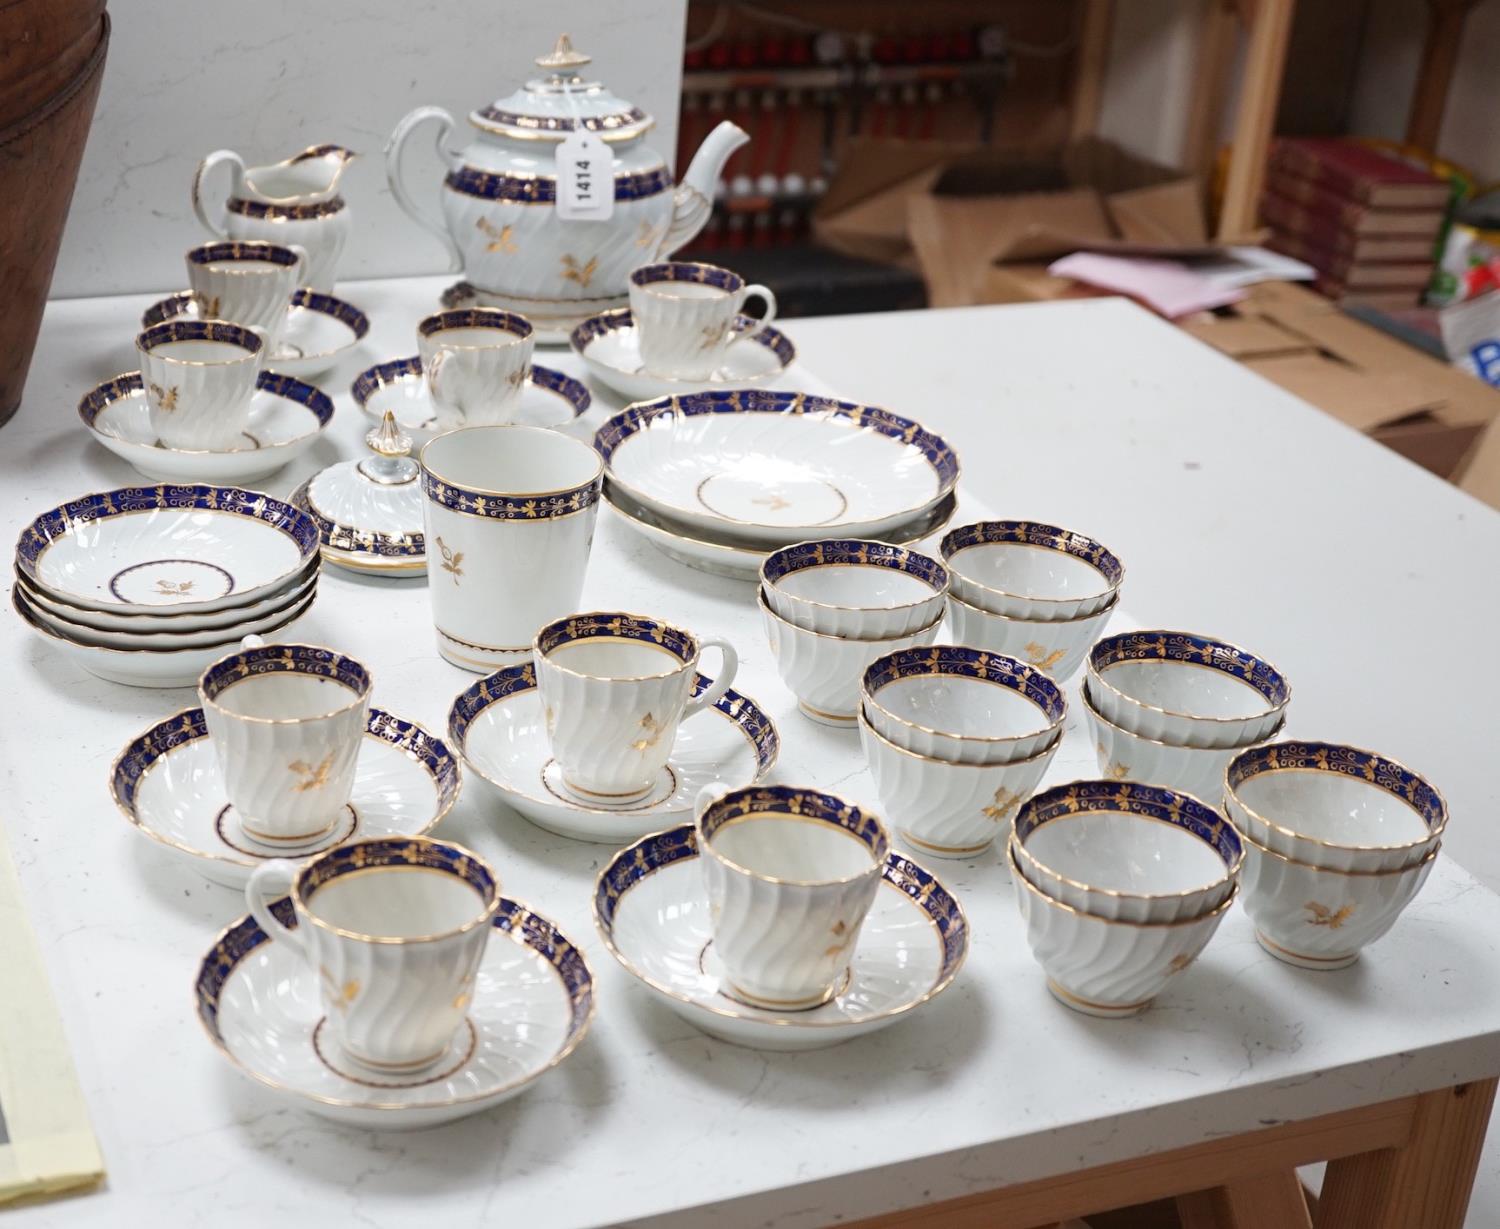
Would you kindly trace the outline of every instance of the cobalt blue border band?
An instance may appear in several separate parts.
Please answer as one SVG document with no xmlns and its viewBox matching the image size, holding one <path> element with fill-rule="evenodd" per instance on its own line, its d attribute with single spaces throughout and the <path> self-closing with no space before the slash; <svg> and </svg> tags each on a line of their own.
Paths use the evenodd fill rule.
<svg viewBox="0 0 1500 1229">
<path fill-rule="evenodd" d="M 634 327 L 634 322 L 629 308 L 618 308 L 596 315 L 580 323 L 570 334 L 570 342 L 573 349 L 581 354 L 591 342 L 612 332 Z M 758 328 L 755 335 L 741 339 L 763 346 L 774 354 L 783 367 L 789 366 L 796 358 L 795 346 L 786 335 L 773 327 L 762 327 L 759 320 L 749 316 L 737 315 L 733 326 L 738 332 Z"/>
<path fill-rule="evenodd" d="M 454 512 L 491 519 L 529 521 L 555 519 L 596 508 L 601 495 L 602 475 L 579 487 L 558 494 L 509 496 L 468 491 L 438 479 L 424 466 L 422 470 L 423 491 L 433 502 Z"/>
<path fill-rule="evenodd" d="M 159 509 L 209 510 L 257 519 L 279 530 L 299 548 L 301 564 L 306 564 L 319 550 L 318 526 L 300 509 L 264 494 L 239 488 L 204 485 L 161 484 L 152 486 L 123 488 L 80 497 L 40 515 L 20 533 L 16 548 L 16 564 L 27 578 L 37 582 L 36 561 L 53 542 L 67 535 L 80 525 L 131 513 Z"/>
<path fill-rule="evenodd" d="M 937 595 L 946 591 L 949 581 L 948 571 L 941 563 L 915 551 L 879 541 L 851 539 L 827 539 L 796 544 L 776 550 L 767 557 L 762 569 L 763 580 L 773 584 L 789 575 L 811 568 L 839 565 L 879 567 L 909 575 L 929 585 Z"/>
<path fill-rule="evenodd" d="M 685 825 L 648 836 L 620 850 L 612 859 L 597 883 L 594 900 L 595 917 L 608 939 L 612 937 L 617 908 L 625 893 L 651 874 L 685 859 L 700 857 L 696 829 L 691 825 Z M 966 957 L 969 941 L 969 928 L 960 904 L 929 871 L 895 851 L 885 857 L 882 873 L 883 879 L 906 894 L 933 922 L 942 938 L 943 960 L 934 982 L 941 985 L 951 979 Z"/>
<path fill-rule="evenodd" d="M 533 662 L 509 667 L 481 679 L 456 696 L 450 708 L 447 730 L 449 742 L 463 755 L 469 729 L 475 720 L 494 703 L 537 687 Z M 770 717 L 746 696 L 729 688 L 713 707 L 734 721 L 751 742 L 756 759 L 758 773 L 765 773 L 775 762 L 779 753 L 779 735 Z M 693 695 L 698 696 L 711 685 L 711 680 L 699 672 L 695 677 Z"/>
<path fill-rule="evenodd" d="M 859 839 L 878 861 L 883 862 L 889 852 L 889 840 L 883 825 L 877 817 L 840 797 L 807 787 L 758 784 L 732 790 L 710 803 L 698 819 L 697 826 L 703 838 L 711 843 L 716 832 L 747 816 L 784 814 L 814 820 L 840 828 Z"/>
<path fill-rule="evenodd" d="M 1236 790 L 1255 776 L 1280 770 L 1309 770 L 1335 773 L 1367 782 L 1405 801 L 1419 814 L 1430 831 L 1440 830 L 1447 822 L 1448 810 L 1442 795 L 1422 777 L 1396 762 L 1374 753 L 1346 745 L 1303 741 L 1285 741 L 1255 746 L 1238 754 L 1228 765 L 1226 779 L 1230 791 Z"/>
<path fill-rule="evenodd" d="M 289 220 L 310 220 L 332 215 L 344 209 L 347 205 L 341 196 L 334 196 L 323 202 L 296 204 L 271 204 L 235 197 L 230 197 L 226 207 L 229 212 L 248 217 Z"/>
<path fill-rule="evenodd" d="M 1096 540 L 1070 530 L 1037 522 L 1010 520 L 993 520 L 961 526 L 949 532 L 940 542 L 940 552 L 945 561 L 950 561 L 953 554 L 972 546 L 992 544 L 1021 544 L 1063 552 L 1088 564 L 1100 572 L 1111 588 L 1118 587 L 1124 576 L 1123 566 L 1113 553 Z"/>
<path fill-rule="evenodd" d="M 652 422 L 676 415 L 695 417 L 703 415 L 769 413 L 796 415 L 822 415 L 848 422 L 851 426 L 870 429 L 918 449 L 937 473 L 940 482 L 934 501 L 948 494 L 957 481 L 959 469 L 958 457 L 947 441 L 913 421 L 881 408 L 798 393 L 751 389 L 747 390 L 720 390 L 660 398 L 631 405 L 605 422 L 596 433 L 594 443 L 608 465 L 616 451 L 631 437 L 646 429 Z"/>
<path fill-rule="evenodd" d="M 406 378 L 423 374 L 420 356 L 392 360 L 370 367 L 356 376 L 351 386 L 351 395 L 362 409 L 367 405 L 369 398 L 382 388 Z M 533 364 L 528 378 L 533 385 L 562 396 L 573 406 L 575 417 L 587 412 L 591 405 L 591 392 L 582 382 L 555 369 Z"/>
<path fill-rule="evenodd" d="M 362 664 L 330 649 L 314 645 L 276 643 L 237 651 L 211 665 L 200 680 L 200 694 L 212 702 L 231 687 L 249 678 L 279 674 L 295 674 L 325 679 L 341 685 L 358 696 L 365 694 L 371 686 L 371 676 Z"/>
<path fill-rule="evenodd" d="M 1119 633 L 1100 639 L 1089 652 L 1091 669 L 1101 674 L 1111 666 L 1122 663 L 1147 661 L 1176 662 L 1208 667 L 1238 679 L 1255 689 L 1274 707 L 1287 704 L 1291 690 L 1284 676 L 1267 662 L 1224 642 L 1194 634 L 1154 630 Z"/>
<path fill-rule="evenodd" d="M 517 902 L 501 896 L 492 925 L 534 951 L 557 971 L 570 1001 L 569 1034 L 561 1048 L 571 1048 L 588 1025 L 594 1006 L 593 980 L 582 952 L 548 919 Z M 219 1044 L 225 1044 L 217 1022 L 225 985 L 243 960 L 269 939 L 252 917 L 246 917 L 228 929 L 208 952 L 200 966 L 194 985 L 199 1017 Z M 270 911 L 282 924 L 295 931 L 298 923 L 291 897 L 283 897 L 269 904 Z"/>
<path fill-rule="evenodd" d="M 557 182 L 553 176 L 515 176 L 463 167 L 448 173 L 444 181 L 447 188 L 461 194 L 482 199 L 527 204 L 548 204 L 556 202 Z M 614 175 L 614 199 L 618 202 L 628 202 L 656 196 L 670 189 L 672 181 L 664 167 L 650 171 Z"/>
<path fill-rule="evenodd" d="M 507 332 L 523 339 L 532 336 L 535 328 L 524 316 L 498 308 L 476 307 L 446 310 L 424 318 L 418 325 L 419 335 L 427 339 L 443 331 L 459 329 L 493 329 Z"/>
<path fill-rule="evenodd" d="M 178 747 L 208 737 L 203 709 L 197 708 L 181 712 L 159 723 L 130 743 L 115 764 L 111 777 L 111 789 L 116 801 L 130 812 L 134 812 L 141 781 L 156 763 Z M 380 738 L 423 766 L 433 779 L 438 794 L 438 809 L 444 813 L 451 808 L 459 793 L 461 772 L 458 759 L 445 743 L 414 723 L 406 721 L 378 708 L 370 708 L 366 723 L 366 735 Z"/>
<path fill-rule="evenodd" d="M 512 127 L 529 132 L 571 132 L 580 127 L 591 132 L 610 133 L 648 120 L 646 113 L 638 107 L 632 107 L 625 111 L 595 116 L 540 116 L 506 111 L 492 104 L 476 111 L 474 115 L 487 123 Z"/>
<path fill-rule="evenodd" d="M 137 337 L 136 342 L 138 349 L 149 351 L 161 344 L 189 341 L 207 341 L 235 345 L 253 354 L 259 354 L 263 345 L 260 336 L 238 324 L 217 320 L 172 319 L 148 328 Z M 170 362 L 170 356 L 163 356 Z"/>
<path fill-rule="evenodd" d="M 368 334 L 370 323 L 365 313 L 346 301 L 302 286 L 292 293 L 290 301 L 293 307 L 297 307 L 336 319 L 352 330 L 357 342 Z M 192 291 L 183 291 L 170 295 L 154 304 L 143 313 L 141 324 L 143 331 L 196 310 Z"/>
<path fill-rule="evenodd" d="M 684 664 L 691 662 L 698 652 L 698 642 L 690 634 L 662 622 L 624 612 L 589 612 L 564 617 L 541 628 L 536 637 L 536 649 L 544 656 L 569 643 L 592 638 L 626 639 L 658 646 L 673 654 Z"/>
<path fill-rule="evenodd" d="M 1052 820 L 1084 814 L 1119 813 L 1135 815 L 1164 822 L 1187 831 L 1214 849 L 1231 872 L 1242 859 L 1242 844 L 1233 826 L 1217 811 L 1189 795 L 1168 788 L 1126 781 L 1087 780 L 1071 782 L 1034 795 L 1020 808 L 1014 823 L 1017 838 L 1023 845 L 1031 834 Z"/>
<path fill-rule="evenodd" d="M 296 876 L 293 895 L 306 907 L 318 890 L 344 875 L 371 868 L 422 868 L 446 872 L 462 880 L 477 891 L 487 907 L 499 896 L 499 882 L 487 864 L 466 849 L 430 838 L 393 836 L 354 841 L 313 857 L 302 865 Z"/>
<path fill-rule="evenodd" d="M 741 276 L 727 269 L 700 262 L 669 261 L 649 264 L 638 267 L 629 275 L 632 286 L 643 287 L 663 283 L 690 283 L 710 286 L 732 293 L 739 291 L 747 284 Z"/>
<path fill-rule="evenodd" d="M 187 255 L 188 262 L 198 265 L 245 260 L 260 261 L 286 267 L 296 264 L 299 258 L 297 254 L 286 247 L 268 240 L 255 239 L 220 241 L 201 245 L 190 250 Z"/>
<path fill-rule="evenodd" d="M 996 683 L 1015 691 L 1040 708 L 1051 725 L 1061 721 L 1066 711 L 1066 701 L 1061 688 L 1044 672 L 1003 654 L 963 646 L 934 645 L 898 650 L 876 659 L 865 671 L 861 685 L 865 694 L 873 696 L 886 686 L 899 680 L 913 677 L 956 676 Z"/>
</svg>

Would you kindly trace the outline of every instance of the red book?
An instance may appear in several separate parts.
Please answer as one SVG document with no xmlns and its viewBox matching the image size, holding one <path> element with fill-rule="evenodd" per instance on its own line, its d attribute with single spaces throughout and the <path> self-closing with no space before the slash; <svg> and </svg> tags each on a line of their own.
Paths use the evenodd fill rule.
<svg viewBox="0 0 1500 1229">
<path fill-rule="evenodd" d="M 1441 229 L 1446 213 L 1445 209 L 1427 208 L 1415 210 L 1376 209 L 1339 195 L 1311 180 L 1270 168 L 1266 185 L 1269 193 L 1308 213 L 1336 221 L 1343 228 L 1359 235 L 1372 234 L 1415 236 L 1435 239 Z"/>
<path fill-rule="evenodd" d="M 1398 234 L 1362 233 L 1340 224 L 1338 219 L 1310 211 L 1278 194 L 1269 192 L 1262 197 L 1260 214 L 1262 222 L 1278 233 L 1292 235 L 1314 244 L 1349 256 L 1356 261 L 1416 261 L 1434 257 L 1436 239 L 1434 234 L 1409 236 Z"/>
<path fill-rule="evenodd" d="M 1294 235 L 1274 233 L 1267 243 L 1271 248 L 1310 264 L 1326 277 L 1341 282 L 1346 289 L 1377 289 L 1382 290 L 1423 289 L 1431 279 L 1434 263 L 1430 255 L 1426 260 L 1414 262 L 1378 263 L 1357 263 L 1337 251 L 1316 245 Z"/>
<path fill-rule="evenodd" d="M 1275 143 L 1269 164 L 1277 170 L 1307 178 L 1338 194 L 1365 205 L 1396 208 L 1445 208 L 1450 198 L 1449 184 L 1430 173 L 1355 141 L 1337 138 L 1282 138 Z"/>
</svg>

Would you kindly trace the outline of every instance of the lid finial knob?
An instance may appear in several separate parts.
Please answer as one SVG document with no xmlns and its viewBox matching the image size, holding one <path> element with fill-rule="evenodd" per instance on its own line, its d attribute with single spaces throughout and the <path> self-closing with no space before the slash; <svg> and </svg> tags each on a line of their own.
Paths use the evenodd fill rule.
<svg viewBox="0 0 1500 1229">
<path fill-rule="evenodd" d="M 359 462 L 357 472 L 370 480 L 382 485 L 401 485 L 416 479 L 419 467 L 408 455 L 412 447 L 412 439 L 400 429 L 392 411 L 386 410 L 380 423 L 366 434 L 365 443 L 377 455 Z"/>
<path fill-rule="evenodd" d="M 591 57 L 575 50 L 567 33 L 560 34 L 552 51 L 546 55 L 537 58 L 535 62 L 540 68 L 562 70 L 578 68 L 591 63 Z"/>
</svg>

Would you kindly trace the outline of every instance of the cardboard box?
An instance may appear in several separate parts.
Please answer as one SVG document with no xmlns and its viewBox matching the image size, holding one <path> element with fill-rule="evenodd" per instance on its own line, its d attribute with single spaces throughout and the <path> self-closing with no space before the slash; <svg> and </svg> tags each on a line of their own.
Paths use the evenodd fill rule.
<svg viewBox="0 0 1500 1229">
<path fill-rule="evenodd" d="M 1440 476 L 1452 477 L 1482 431 L 1500 414 L 1500 392 L 1466 374 L 1344 314 L 1325 298 L 1291 283 L 1267 283 L 1251 288 L 1247 299 L 1226 314 L 1202 317 L 1183 323 L 1184 330 L 1240 360 L 1255 371 Z M 1496 485 L 1500 488 L 1500 445 L 1495 446 Z"/>
<path fill-rule="evenodd" d="M 1218 250 L 1205 229 L 1198 181 L 1093 137 L 1050 151 L 1023 151 L 868 138 L 851 141 L 839 170 L 813 217 L 817 240 L 847 254 L 919 267 L 928 284 L 930 301 L 935 306 L 1014 301 L 1017 296 L 1051 298 L 1073 293 L 1069 286 L 1051 288 L 1031 269 L 1016 275 L 1009 271 L 1017 263 L 1035 266 L 1078 250 L 1161 256 L 1202 254 Z"/>
</svg>

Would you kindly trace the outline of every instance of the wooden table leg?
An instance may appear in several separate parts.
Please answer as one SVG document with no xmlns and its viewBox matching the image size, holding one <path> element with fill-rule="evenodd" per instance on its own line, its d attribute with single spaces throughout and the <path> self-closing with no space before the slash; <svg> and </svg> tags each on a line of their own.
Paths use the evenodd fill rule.
<svg viewBox="0 0 1500 1229">
<path fill-rule="evenodd" d="M 1458 1229 L 1462 1227 L 1496 1091 L 1496 1080 L 1492 1078 L 1420 1095 L 1409 1136 L 1404 1145 L 1330 1161 L 1319 1201 L 1317 1229 Z"/>
<path fill-rule="evenodd" d="M 1270 1174 L 1236 1180 L 1214 1188 L 1177 1197 L 1176 1206 L 1182 1229 L 1311 1229 L 1312 1223 L 1301 1185 L 1294 1170 L 1289 1169 Z"/>
</svg>

